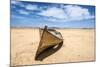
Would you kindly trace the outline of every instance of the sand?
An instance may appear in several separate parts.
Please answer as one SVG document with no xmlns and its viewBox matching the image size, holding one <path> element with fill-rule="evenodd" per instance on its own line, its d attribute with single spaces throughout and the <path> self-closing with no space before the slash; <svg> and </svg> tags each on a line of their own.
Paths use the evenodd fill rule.
<svg viewBox="0 0 100 67">
<path fill-rule="evenodd" d="M 54 53 L 45 58 L 41 61 L 33 59 L 35 58 L 35 56 L 39 43 L 40 40 L 39 29 L 35 29 L 21 28 L 12 28 L 11 31 L 11 66 L 27 65 L 42 64 L 60 63 L 62 63 L 76 62 L 89 61 L 94 61 L 95 59 L 95 37 L 94 33 L 95 35 L 94 29 L 57 29 L 57 31 L 61 32 L 62 36 L 63 36 L 64 42 L 60 49 Z M 48 51 L 47 53 L 49 53 Z"/>
</svg>

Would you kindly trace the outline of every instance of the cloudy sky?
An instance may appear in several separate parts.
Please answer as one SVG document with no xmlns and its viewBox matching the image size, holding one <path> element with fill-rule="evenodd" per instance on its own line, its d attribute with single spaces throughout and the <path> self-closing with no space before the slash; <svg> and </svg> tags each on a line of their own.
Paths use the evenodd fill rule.
<svg viewBox="0 0 100 67">
<path fill-rule="evenodd" d="M 46 25 L 48 25 L 50 27 L 68 28 L 94 28 L 95 26 L 95 8 L 94 6 L 78 5 L 65 4 L 49 3 L 32 2 L 16 1 L 11 1 L 11 27 L 42 27 Z"/>
</svg>

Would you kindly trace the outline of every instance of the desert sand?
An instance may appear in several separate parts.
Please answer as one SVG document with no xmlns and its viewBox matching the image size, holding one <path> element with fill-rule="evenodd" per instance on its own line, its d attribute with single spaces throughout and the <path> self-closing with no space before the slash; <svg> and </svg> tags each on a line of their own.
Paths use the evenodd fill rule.
<svg viewBox="0 0 100 67">
<path fill-rule="evenodd" d="M 62 63 L 77 62 L 90 61 L 94 61 L 95 59 L 95 30 L 93 29 L 57 29 L 57 31 L 58 31 L 62 34 L 64 41 L 64 42 L 60 49 L 54 53 L 45 58 L 41 61 L 33 59 L 35 58 L 35 56 L 36 52 L 39 45 L 40 37 L 39 33 L 39 29 L 35 29 L 21 28 L 11 28 L 11 66 L 29 65 L 40 64 L 45 64 L 58 63 Z M 49 53 L 48 51 L 47 53 Z"/>
</svg>

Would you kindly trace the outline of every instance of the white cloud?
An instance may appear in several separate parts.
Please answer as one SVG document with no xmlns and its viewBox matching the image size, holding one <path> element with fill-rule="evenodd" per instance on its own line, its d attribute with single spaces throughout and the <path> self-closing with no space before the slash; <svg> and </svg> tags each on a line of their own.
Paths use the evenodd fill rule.
<svg viewBox="0 0 100 67">
<path fill-rule="evenodd" d="M 43 10 L 39 13 L 37 14 L 44 16 L 51 17 L 55 17 L 52 19 L 50 18 L 49 20 L 53 21 L 51 20 L 56 21 L 60 22 L 61 20 L 61 22 L 64 21 L 71 21 L 82 20 L 87 19 L 94 18 L 94 16 L 90 14 L 89 10 L 86 8 L 80 7 L 82 6 L 70 5 L 63 6 L 65 5 L 61 6 L 61 8 L 55 7 L 48 8 L 47 10 Z M 54 20 L 54 18 L 55 18 L 55 19 Z"/>
<path fill-rule="evenodd" d="M 28 4 L 27 6 L 26 4 L 26 9 L 29 10 L 37 10 L 38 9 L 37 5 Z"/>
<path fill-rule="evenodd" d="M 19 1 L 11 0 L 11 4 L 17 5 L 21 7 L 25 7 L 26 6 Z"/>
<path fill-rule="evenodd" d="M 39 14 L 39 15 L 43 15 L 44 16 L 57 18 L 61 19 L 65 19 L 67 16 L 62 9 L 55 7 L 51 7 L 53 8 L 48 8 L 48 9 L 43 11 L 40 13 Z"/>
<path fill-rule="evenodd" d="M 29 15 L 30 13 L 24 10 L 19 10 L 19 12 L 20 14 Z"/>
<path fill-rule="evenodd" d="M 64 6 L 65 10 L 65 11 L 68 15 L 69 18 L 71 18 L 71 20 L 81 20 L 86 19 L 86 18 L 91 16 L 88 10 L 88 9 L 80 7 L 81 6 L 71 5 L 67 5 L 69 6 Z"/>
<path fill-rule="evenodd" d="M 26 17 L 14 15 L 11 15 L 12 18 L 23 19 Z"/>
<path fill-rule="evenodd" d="M 19 2 L 20 1 L 12 0 L 11 0 L 11 4 L 18 4 Z"/>
<path fill-rule="evenodd" d="M 24 7 L 24 3 L 23 5 L 20 1 L 12 0 L 11 0 L 11 4 L 14 4 L 10 6 L 12 7 L 10 8 L 16 9 L 16 6 L 15 5 L 22 7 Z M 28 14 L 26 11 L 22 10 L 16 10 L 21 14 Z"/>
<path fill-rule="evenodd" d="M 17 2 L 13 0 L 11 0 L 12 5 L 13 4 L 16 4 Z"/>
</svg>

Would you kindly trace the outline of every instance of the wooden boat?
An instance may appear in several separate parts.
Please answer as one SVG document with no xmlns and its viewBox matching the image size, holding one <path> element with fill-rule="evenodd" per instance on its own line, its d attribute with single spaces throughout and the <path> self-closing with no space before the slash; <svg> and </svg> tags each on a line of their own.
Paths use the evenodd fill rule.
<svg viewBox="0 0 100 67">
<path fill-rule="evenodd" d="M 55 30 L 51 29 L 47 29 L 47 27 L 46 25 L 44 29 L 41 28 L 39 29 L 40 33 L 40 41 L 36 54 L 35 59 L 44 51 L 48 48 L 54 46 L 58 45 L 63 42 L 63 38 L 60 32 L 58 32 Z"/>
</svg>

